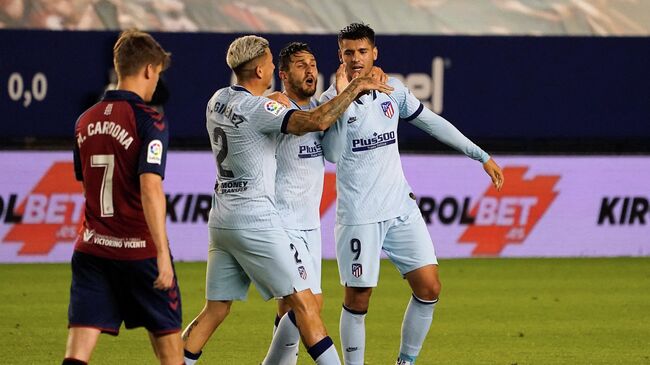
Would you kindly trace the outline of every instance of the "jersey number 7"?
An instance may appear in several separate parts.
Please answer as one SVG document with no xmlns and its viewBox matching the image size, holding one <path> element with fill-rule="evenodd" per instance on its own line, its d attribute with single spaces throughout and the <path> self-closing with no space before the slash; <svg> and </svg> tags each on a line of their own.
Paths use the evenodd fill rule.
<svg viewBox="0 0 650 365">
<path fill-rule="evenodd" d="M 91 155 L 91 167 L 96 167 L 104 169 L 100 193 L 100 197 L 101 217 L 111 217 L 114 215 L 113 192 L 113 177 L 115 164 L 114 155 L 112 154 L 108 154 L 104 155 Z"/>
</svg>

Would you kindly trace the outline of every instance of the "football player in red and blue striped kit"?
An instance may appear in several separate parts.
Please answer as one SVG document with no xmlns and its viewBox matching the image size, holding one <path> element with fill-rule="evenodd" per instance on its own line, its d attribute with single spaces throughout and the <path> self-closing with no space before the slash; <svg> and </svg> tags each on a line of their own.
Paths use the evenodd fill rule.
<svg viewBox="0 0 650 365">
<path fill-rule="evenodd" d="M 79 117 L 75 127 L 74 165 L 76 178 L 83 183 L 85 198 L 85 218 L 72 257 L 72 279 L 69 309 L 69 331 L 64 364 L 87 364 L 101 332 L 116 335 L 123 321 L 126 328 L 144 327 L 148 330 L 154 352 L 162 364 L 183 365 L 181 331 L 181 300 L 165 228 L 166 204 L 162 184 L 164 174 L 168 141 L 168 126 L 164 117 L 145 103 L 151 100 L 161 72 L 169 65 L 170 55 L 148 33 L 133 30 L 122 32 L 114 47 L 114 63 L 118 78 L 117 90 L 107 91 L 103 98 Z"/>
</svg>

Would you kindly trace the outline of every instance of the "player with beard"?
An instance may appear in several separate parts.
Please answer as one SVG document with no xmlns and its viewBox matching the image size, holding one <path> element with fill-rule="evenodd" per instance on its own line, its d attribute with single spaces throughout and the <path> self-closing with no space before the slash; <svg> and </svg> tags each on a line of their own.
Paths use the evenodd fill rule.
<svg viewBox="0 0 650 365">
<path fill-rule="evenodd" d="M 306 279 L 316 298 L 319 310 L 322 306 L 322 297 L 320 284 L 321 272 L 321 240 L 319 208 L 323 188 L 324 170 L 324 161 L 322 149 L 322 141 L 324 132 L 316 131 L 299 136 L 284 134 L 279 135 L 276 153 L 277 166 L 275 191 L 277 208 L 282 219 L 282 225 L 296 250 L 297 256 L 303 261 L 310 261 L 314 269 Z M 279 75 L 290 103 L 290 109 L 309 110 L 318 106 L 318 101 L 312 97 L 316 90 L 318 72 L 316 60 L 309 46 L 304 43 L 293 42 L 284 47 L 279 54 Z M 294 313 L 283 299 L 279 297 L 273 339 L 263 364 L 296 364 L 300 337 Z"/>
<path fill-rule="evenodd" d="M 276 152 L 277 167 L 276 178 L 276 201 L 285 229 L 303 260 L 311 260 L 315 270 L 313 275 L 307 279 L 321 309 L 323 304 L 321 284 L 321 236 L 319 211 L 324 179 L 324 163 L 323 150 L 337 147 L 341 143 L 336 143 L 341 136 L 341 125 L 337 123 L 324 132 L 314 132 L 299 136 L 286 134 L 280 135 Z M 306 43 L 292 42 L 283 48 L 279 54 L 279 75 L 292 109 L 311 110 L 320 104 L 313 96 L 316 92 L 318 75 L 317 63 L 312 51 Z M 293 312 L 285 301 L 279 298 L 273 340 L 263 364 L 276 364 L 287 365 L 296 364 L 300 337 Z M 379 67 L 373 67 L 374 78 L 382 82 L 388 80 L 385 74 Z"/>
<path fill-rule="evenodd" d="M 323 145 L 337 136 L 339 128 L 333 127 L 324 132 L 318 131 L 298 136 L 283 134 L 278 137 L 278 146 L 276 152 L 277 167 L 276 178 L 276 203 L 282 219 L 282 224 L 297 252 L 301 260 L 310 260 L 315 272 L 307 278 L 320 310 L 322 306 L 321 281 L 321 240 L 319 207 L 323 189 L 324 171 Z M 319 103 L 313 96 L 316 92 L 318 73 L 317 63 L 311 50 L 306 43 L 293 42 L 284 47 L 279 53 L 279 75 L 290 103 L 290 109 L 309 110 L 317 107 Z M 278 301 L 278 310 L 275 323 L 273 340 L 263 364 L 296 364 L 300 337 L 293 312 L 281 297 Z"/>
<path fill-rule="evenodd" d="M 208 225 L 210 238 L 206 278 L 206 305 L 183 333 L 186 364 L 191 365 L 197 361 L 205 344 L 229 313 L 233 301 L 245 299 L 252 281 L 264 299 L 282 297 L 294 312 L 301 337 L 310 355 L 317 364 L 340 364 L 338 354 L 319 316 L 318 306 L 307 279 L 315 274 L 310 260 L 303 260 L 300 252 L 282 227 L 283 223 L 275 202 L 275 183 L 277 166 L 274 154 L 276 150 L 278 135 L 290 133 L 296 135 L 325 130 L 335 122 L 341 114 L 360 93 L 370 90 L 389 92 L 393 89 L 368 77 L 355 78 L 345 89 L 337 89 L 339 95 L 328 102 L 308 111 L 288 109 L 279 103 L 261 95 L 270 87 L 275 67 L 267 39 L 250 35 L 235 39 L 228 48 L 226 62 L 236 75 L 238 84 L 218 90 L 208 102 L 206 113 L 207 127 L 217 168 L 217 176 Z M 342 71 L 338 71 L 336 80 L 342 80 Z M 220 362 L 230 363 L 227 359 L 222 358 Z"/>
</svg>

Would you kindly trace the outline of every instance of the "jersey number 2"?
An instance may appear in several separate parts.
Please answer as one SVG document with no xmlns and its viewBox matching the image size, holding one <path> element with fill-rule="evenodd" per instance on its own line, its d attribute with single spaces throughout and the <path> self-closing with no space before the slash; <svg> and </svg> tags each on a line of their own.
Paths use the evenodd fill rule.
<svg viewBox="0 0 650 365">
<path fill-rule="evenodd" d="M 104 170 L 100 194 L 101 217 L 111 217 L 114 215 L 113 192 L 112 180 L 113 178 L 115 163 L 113 154 L 108 155 L 91 155 L 91 167 L 96 167 L 103 168 Z"/>
<path fill-rule="evenodd" d="M 234 173 L 230 170 L 228 170 L 222 167 L 223 162 L 227 156 L 228 152 L 228 147 L 227 138 L 224 130 L 220 127 L 216 127 L 213 132 L 213 137 L 214 143 L 218 145 L 218 141 L 220 141 L 221 147 L 217 156 L 217 166 L 219 173 L 220 177 L 225 177 L 234 178 Z"/>
</svg>

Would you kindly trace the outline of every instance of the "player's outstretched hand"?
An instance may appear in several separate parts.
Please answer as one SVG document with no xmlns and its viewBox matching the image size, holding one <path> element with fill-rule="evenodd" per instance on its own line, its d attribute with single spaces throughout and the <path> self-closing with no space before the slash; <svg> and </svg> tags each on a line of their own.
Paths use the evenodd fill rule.
<svg viewBox="0 0 650 365">
<path fill-rule="evenodd" d="M 166 254 L 159 254 L 157 258 L 157 265 L 159 274 L 157 278 L 154 282 L 154 288 L 161 290 L 165 290 L 170 289 L 173 285 L 174 275 L 172 266 L 171 262 L 171 258 L 168 253 Z"/>
<path fill-rule="evenodd" d="M 345 64 L 341 63 L 339 67 L 336 72 L 335 83 L 336 90 L 338 95 L 347 87 L 349 83 L 348 76 Z"/>
<path fill-rule="evenodd" d="M 483 168 L 490 177 L 495 188 L 499 191 L 501 190 L 504 183 L 504 177 L 503 173 L 501 169 L 491 157 L 487 162 L 483 164 Z"/>
<path fill-rule="evenodd" d="M 278 102 L 283 105 L 287 107 L 291 107 L 291 103 L 287 95 L 283 93 L 279 92 L 276 91 L 266 96 L 268 98 Z"/>
</svg>

